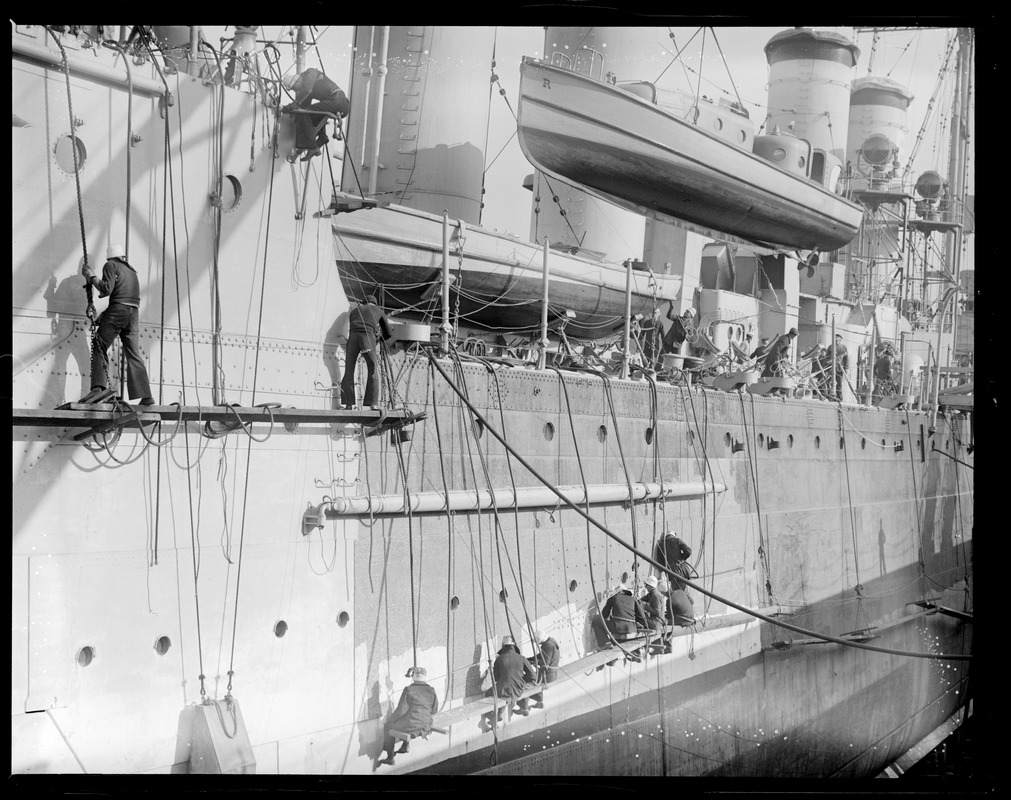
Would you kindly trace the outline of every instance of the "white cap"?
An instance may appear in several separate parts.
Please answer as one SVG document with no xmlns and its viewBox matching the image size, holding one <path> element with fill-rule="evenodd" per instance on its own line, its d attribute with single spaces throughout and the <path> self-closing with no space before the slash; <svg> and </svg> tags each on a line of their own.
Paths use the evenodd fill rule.
<svg viewBox="0 0 1011 800">
<path fill-rule="evenodd" d="M 106 253 L 106 259 L 117 258 L 125 258 L 126 254 L 125 248 L 121 243 L 114 241 L 110 241 Z"/>
<path fill-rule="evenodd" d="M 658 584 L 658 579 L 653 575 L 649 575 L 644 579 L 644 583 L 648 586 L 655 588 Z"/>
<path fill-rule="evenodd" d="M 513 645 L 514 643 L 513 637 L 510 635 L 505 635 L 502 640 L 502 646 Z"/>
<path fill-rule="evenodd" d="M 693 308 L 690 307 L 685 310 L 684 315 L 686 316 L 693 317 L 695 316 L 695 312 Z"/>
<path fill-rule="evenodd" d="M 288 90 L 292 89 L 295 82 L 298 78 L 298 73 L 290 73 L 282 76 L 281 82 Z"/>
<path fill-rule="evenodd" d="M 535 639 L 537 643 L 542 643 L 548 638 L 547 635 L 540 630 L 535 630 Z"/>
</svg>

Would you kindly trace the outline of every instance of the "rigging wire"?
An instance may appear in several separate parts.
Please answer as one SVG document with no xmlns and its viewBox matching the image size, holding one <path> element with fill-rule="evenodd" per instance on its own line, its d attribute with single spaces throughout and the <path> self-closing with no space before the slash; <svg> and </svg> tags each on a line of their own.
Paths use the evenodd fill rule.
<svg viewBox="0 0 1011 800">
<path fill-rule="evenodd" d="M 835 637 L 831 635 L 808 630 L 784 621 L 767 616 L 753 609 L 749 609 L 700 586 L 678 574 L 677 578 L 698 591 L 716 600 L 767 623 L 815 638 L 860 649 L 905 656 L 946 660 L 972 660 L 972 655 L 922 653 L 885 648 Z M 500 433 L 493 428 L 453 382 L 442 367 L 433 353 L 425 353 L 446 383 L 484 426 L 506 449 L 511 451 L 516 460 L 561 501 L 623 547 L 632 550 L 630 545 L 588 514 L 577 504 L 573 502 L 545 478 L 527 461 L 508 444 Z M 637 556 L 672 578 L 676 577 L 673 571 L 641 552 L 634 552 Z"/>
</svg>

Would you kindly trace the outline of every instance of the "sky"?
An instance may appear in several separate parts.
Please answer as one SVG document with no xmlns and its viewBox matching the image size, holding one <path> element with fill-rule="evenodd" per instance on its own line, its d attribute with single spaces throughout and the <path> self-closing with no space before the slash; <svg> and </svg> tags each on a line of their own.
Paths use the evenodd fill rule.
<svg viewBox="0 0 1011 800">
<path fill-rule="evenodd" d="M 763 48 L 770 38 L 787 27 L 719 27 L 703 29 L 696 27 L 658 28 L 656 63 L 664 63 L 683 47 L 682 58 L 687 70 L 678 65 L 667 68 L 656 82 L 662 88 L 694 91 L 697 85 L 708 97 L 740 97 L 758 129 L 766 117 L 768 67 Z M 487 154 L 486 198 L 482 225 L 526 237 L 529 228 L 530 194 L 521 187 L 522 178 L 534 170 L 521 153 L 515 134 L 514 113 L 518 104 L 519 64 L 523 55 L 540 57 L 544 48 L 544 28 L 505 26 L 495 28 L 496 73 L 506 96 L 493 92 Z M 915 95 L 908 110 L 905 160 L 928 111 L 931 96 L 935 92 L 948 38 L 955 32 L 949 28 L 881 32 L 875 44 L 871 32 L 848 27 L 814 27 L 818 30 L 844 34 L 861 50 L 853 78 L 871 75 L 890 77 L 907 87 Z M 305 65 L 319 67 L 342 87 L 348 88 L 354 27 L 312 26 L 319 54 L 309 52 Z M 935 141 L 933 123 L 918 149 L 914 174 L 933 168 L 945 176 L 947 169 L 946 143 Z M 294 42 L 295 26 L 261 26 L 260 38 L 272 41 Z M 205 37 L 217 47 L 221 37 L 231 37 L 234 28 L 203 26 Z M 294 47 L 280 46 L 283 66 L 292 64 Z M 938 112 L 936 103 L 931 116 L 932 123 Z M 974 192 L 974 181 L 970 176 L 969 191 Z"/>
</svg>

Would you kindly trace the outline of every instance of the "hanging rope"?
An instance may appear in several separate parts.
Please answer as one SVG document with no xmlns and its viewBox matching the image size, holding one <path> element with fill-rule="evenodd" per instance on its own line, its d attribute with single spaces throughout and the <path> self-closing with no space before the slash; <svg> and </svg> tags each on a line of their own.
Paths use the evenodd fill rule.
<svg viewBox="0 0 1011 800">
<path fill-rule="evenodd" d="M 71 133 L 71 146 L 73 158 L 77 205 L 84 265 L 89 266 L 80 178 L 80 172 L 78 142 L 76 135 L 76 119 L 73 111 L 69 67 L 69 63 L 65 49 L 57 36 L 50 28 L 46 26 L 46 30 L 53 39 L 61 53 L 62 63 L 67 89 L 68 108 Z M 90 321 L 92 340 L 95 334 L 97 312 L 94 305 L 92 284 L 88 279 L 84 285 L 87 302 L 86 315 Z"/>
<path fill-rule="evenodd" d="M 870 645 L 804 629 L 780 619 L 767 616 L 753 609 L 749 609 L 700 586 L 680 575 L 676 575 L 672 570 L 643 553 L 636 551 L 620 537 L 588 514 L 542 475 L 524 458 L 509 445 L 501 434 L 491 426 L 454 383 L 439 364 L 434 353 L 425 352 L 429 359 L 446 383 L 484 426 L 513 456 L 532 475 L 565 504 L 616 542 L 665 574 L 671 579 L 676 579 L 719 602 L 729 606 L 767 623 L 811 637 L 859 649 L 911 657 L 971 661 L 974 656 L 961 654 L 939 654 L 904 651 Z"/>
</svg>

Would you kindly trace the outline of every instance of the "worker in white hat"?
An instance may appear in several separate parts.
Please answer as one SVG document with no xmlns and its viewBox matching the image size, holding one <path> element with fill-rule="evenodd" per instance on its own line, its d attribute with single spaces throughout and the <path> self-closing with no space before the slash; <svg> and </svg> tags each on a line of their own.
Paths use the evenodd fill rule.
<svg viewBox="0 0 1011 800">
<path fill-rule="evenodd" d="M 397 707 L 386 724 L 386 733 L 384 749 L 390 755 L 379 762 L 394 766 L 395 754 L 409 753 L 409 741 L 419 736 L 427 739 L 432 727 L 433 715 L 437 713 L 439 705 L 435 689 L 427 683 L 427 669 L 416 666 L 408 670 L 407 676 L 412 678 L 412 683 L 405 687 L 401 694 Z M 397 740 L 402 742 L 400 748 L 394 751 Z"/>
<path fill-rule="evenodd" d="M 559 646 L 556 640 L 549 636 L 541 630 L 536 630 L 534 639 L 539 647 L 532 660 L 538 669 L 538 681 L 543 684 L 551 683 L 557 679 L 560 654 Z M 543 692 L 530 696 L 534 708 L 544 708 Z"/>
<path fill-rule="evenodd" d="M 139 342 L 140 331 L 139 322 L 140 284 L 136 270 L 126 261 L 126 248 L 121 244 L 112 240 L 107 248 L 106 259 L 101 280 L 94 273 L 86 262 L 81 270 L 88 284 L 98 289 L 100 297 L 109 297 L 109 305 L 99 318 L 92 346 L 91 369 L 91 391 L 79 402 L 84 403 L 98 402 L 111 394 L 108 377 L 108 351 L 118 336 L 122 343 L 127 366 L 127 386 L 130 398 L 138 398 L 141 405 L 150 405 L 154 403 L 143 355 Z"/>
<path fill-rule="evenodd" d="M 662 629 L 666 622 L 666 597 L 658 588 L 658 578 L 654 575 L 648 575 L 644 581 L 647 587 L 647 591 L 642 600 L 643 607 L 650 627 L 658 631 Z"/>
<path fill-rule="evenodd" d="M 318 69 L 309 67 L 290 81 L 286 75 L 281 82 L 294 94 L 294 100 L 281 109 L 286 112 L 301 110 L 322 113 L 302 114 L 295 114 L 296 135 L 295 146 L 297 151 L 305 151 L 305 161 L 319 153 L 322 147 L 329 139 L 325 128 L 329 117 L 323 114 L 330 114 L 341 118 L 346 117 L 350 109 L 350 101 L 342 89 Z"/>
</svg>

